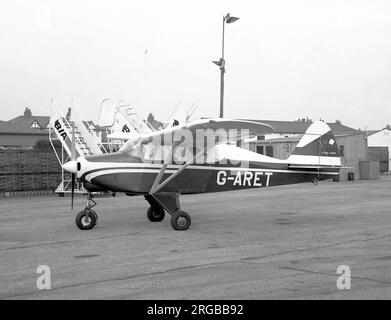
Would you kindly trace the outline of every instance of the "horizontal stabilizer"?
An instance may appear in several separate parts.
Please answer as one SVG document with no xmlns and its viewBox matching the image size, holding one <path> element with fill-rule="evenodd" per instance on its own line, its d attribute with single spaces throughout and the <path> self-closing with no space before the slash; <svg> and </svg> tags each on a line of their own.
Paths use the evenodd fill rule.
<svg viewBox="0 0 391 320">
<path fill-rule="evenodd" d="M 323 169 L 336 168 L 340 169 L 341 168 L 354 168 L 352 167 L 341 167 L 337 165 L 288 165 L 289 168 L 296 169 Z"/>
</svg>

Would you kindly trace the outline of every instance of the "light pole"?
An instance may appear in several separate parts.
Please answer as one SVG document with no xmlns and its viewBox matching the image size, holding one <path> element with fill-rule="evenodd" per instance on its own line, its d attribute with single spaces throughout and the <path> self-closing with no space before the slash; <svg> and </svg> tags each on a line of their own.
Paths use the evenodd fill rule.
<svg viewBox="0 0 391 320">
<path fill-rule="evenodd" d="M 232 17 L 229 13 L 227 15 L 223 16 L 223 20 L 222 39 L 222 56 L 219 61 L 213 61 L 216 65 L 220 67 L 221 74 L 220 77 L 220 113 L 219 117 L 223 119 L 224 113 L 224 76 L 225 70 L 224 49 L 224 45 L 225 27 L 225 23 L 232 23 L 238 20 L 240 18 L 236 17 Z"/>
</svg>

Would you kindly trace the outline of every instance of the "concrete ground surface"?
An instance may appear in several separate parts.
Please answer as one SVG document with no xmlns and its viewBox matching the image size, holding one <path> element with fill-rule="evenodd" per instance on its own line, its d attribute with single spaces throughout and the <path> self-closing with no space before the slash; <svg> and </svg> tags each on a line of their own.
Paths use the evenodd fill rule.
<svg viewBox="0 0 391 320">
<path fill-rule="evenodd" d="M 192 216 L 192 225 L 188 231 L 175 231 L 171 228 L 168 214 L 163 222 L 149 222 L 146 217 L 147 203 L 142 197 L 121 196 L 97 199 L 98 205 L 95 209 L 99 216 L 99 224 L 91 231 L 81 231 L 74 225 L 74 217 L 85 204 L 84 197 L 76 197 L 74 213 L 70 211 L 70 198 L 53 196 L 24 197 L 0 199 L 0 299 L 391 299 L 391 177 L 383 177 L 376 181 L 324 182 L 315 187 L 312 183 L 232 192 L 185 196 L 181 197 L 182 208 Z M 336 270 L 339 265 L 348 265 L 351 271 L 351 290 L 339 290 L 336 285 L 337 277 Z M 37 268 L 42 264 L 51 268 L 51 290 L 37 290 Z"/>
</svg>

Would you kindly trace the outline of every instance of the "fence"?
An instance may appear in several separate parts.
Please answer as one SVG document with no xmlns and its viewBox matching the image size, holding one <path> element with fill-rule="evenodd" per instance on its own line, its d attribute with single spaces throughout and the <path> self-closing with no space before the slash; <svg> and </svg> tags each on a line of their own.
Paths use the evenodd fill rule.
<svg viewBox="0 0 391 320">
<path fill-rule="evenodd" d="M 61 181 L 61 168 L 53 151 L 44 152 L 37 150 L 11 150 L 9 151 L 0 151 L 0 193 L 24 191 L 45 191 L 55 190 Z"/>
</svg>

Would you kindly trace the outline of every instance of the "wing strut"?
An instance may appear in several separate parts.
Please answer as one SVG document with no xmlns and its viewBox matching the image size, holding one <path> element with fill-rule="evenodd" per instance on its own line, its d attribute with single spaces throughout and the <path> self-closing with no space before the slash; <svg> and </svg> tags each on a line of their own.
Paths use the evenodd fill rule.
<svg viewBox="0 0 391 320">
<path fill-rule="evenodd" d="M 175 148 L 179 143 L 180 142 L 176 142 L 171 146 L 170 151 L 163 164 L 149 192 L 149 194 L 152 194 L 159 190 L 159 184 L 161 180 L 169 162 L 171 161 L 173 153 Z"/>
<path fill-rule="evenodd" d="M 173 152 L 174 148 L 180 143 L 175 143 L 177 144 L 172 145 L 170 152 L 168 156 L 165 160 L 152 186 L 150 192 L 149 190 L 149 194 L 155 194 L 176 177 L 194 161 L 198 159 L 205 151 L 208 148 L 204 148 L 200 151 L 194 156 L 180 167 L 176 172 L 172 174 L 166 179 L 161 183 L 160 182 L 163 176 L 171 157 L 172 157 Z"/>
</svg>

